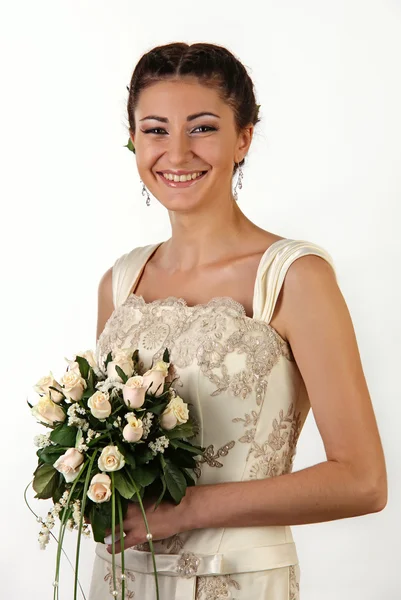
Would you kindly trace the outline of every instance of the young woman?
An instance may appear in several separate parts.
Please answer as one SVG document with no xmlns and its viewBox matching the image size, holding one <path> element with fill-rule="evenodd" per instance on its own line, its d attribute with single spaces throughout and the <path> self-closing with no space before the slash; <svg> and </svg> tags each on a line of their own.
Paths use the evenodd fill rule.
<svg viewBox="0 0 401 600">
<path fill-rule="evenodd" d="M 337 283 L 332 259 L 325 249 L 308 241 L 283 238 L 254 224 L 241 211 L 232 192 L 232 176 L 238 171 L 239 180 L 259 115 L 252 83 L 243 65 L 227 49 L 209 44 L 174 43 L 152 49 L 141 58 L 132 75 L 128 103 L 130 134 L 145 195 L 150 192 L 167 209 L 173 231 L 169 240 L 135 248 L 117 259 L 100 281 L 97 357 L 102 362 L 112 348 L 136 347 L 147 369 L 169 348 L 180 395 L 190 406 L 200 429 L 197 443 L 207 448 L 197 470 L 197 483 L 178 506 L 164 501 L 154 513 L 150 502 L 147 514 L 156 552 L 165 556 L 158 563 L 161 600 L 216 600 L 230 597 L 239 600 L 299 600 L 300 568 L 290 526 L 334 520 L 381 511 L 387 502 L 386 468 L 381 443 L 349 312 Z M 126 555 L 126 597 L 147 600 L 155 598 L 154 578 L 144 524 L 138 506 L 131 503 L 124 523 Z M 324 444 L 327 460 L 311 467 L 291 473 L 297 441 L 311 406 Z M 111 547 L 98 543 L 91 587 L 90 600 L 107 600 L 112 592 Z M 131 233 L 135 244 L 135 222 Z"/>
</svg>

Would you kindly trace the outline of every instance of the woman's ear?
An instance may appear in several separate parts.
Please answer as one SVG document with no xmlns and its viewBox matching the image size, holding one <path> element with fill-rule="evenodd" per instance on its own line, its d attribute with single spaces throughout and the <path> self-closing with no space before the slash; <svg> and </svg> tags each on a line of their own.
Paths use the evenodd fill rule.
<svg viewBox="0 0 401 600">
<path fill-rule="evenodd" d="M 238 138 L 237 149 L 237 154 L 240 158 L 235 162 L 241 162 L 248 152 L 252 141 L 254 129 L 254 125 L 251 124 L 240 131 Z"/>
</svg>

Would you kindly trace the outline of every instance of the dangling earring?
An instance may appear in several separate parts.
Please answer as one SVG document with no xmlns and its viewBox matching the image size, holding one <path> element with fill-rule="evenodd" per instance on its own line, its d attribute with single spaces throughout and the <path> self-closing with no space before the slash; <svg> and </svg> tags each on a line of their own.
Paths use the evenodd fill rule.
<svg viewBox="0 0 401 600">
<path fill-rule="evenodd" d="M 146 196 L 146 205 L 149 206 L 151 202 L 151 199 L 148 191 L 144 183 L 143 183 L 141 179 L 140 181 L 142 184 L 142 195 Z"/>
<path fill-rule="evenodd" d="M 237 188 L 242 189 L 242 185 L 243 173 L 241 165 L 238 162 L 238 176 L 236 184 L 234 188 L 234 198 L 237 203 L 238 201 L 238 193 Z"/>
</svg>

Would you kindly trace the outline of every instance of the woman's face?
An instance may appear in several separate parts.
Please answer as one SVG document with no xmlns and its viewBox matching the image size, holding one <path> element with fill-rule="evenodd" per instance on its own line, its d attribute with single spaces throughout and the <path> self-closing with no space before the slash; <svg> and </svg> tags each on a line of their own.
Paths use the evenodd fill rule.
<svg viewBox="0 0 401 600">
<path fill-rule="evenodd" d="M 135 153 L 139 175 L 152 194 L 169 210 L 190 210 L 201 203 L 228 200 L 232 198 L 231 188 L 234 163 L 242 160 L 248 151 L 254 130 L 252 124 L 238 135 L 236 131 L 233 111 L 219 96 L 216 90 L 200 84 L 197 79 L 188 78 L 158 82 L 145 89 L 141 92 L 135 112 L 135 122 L 136 132 L 131 138 L 135 146 Z"/>
</svg>

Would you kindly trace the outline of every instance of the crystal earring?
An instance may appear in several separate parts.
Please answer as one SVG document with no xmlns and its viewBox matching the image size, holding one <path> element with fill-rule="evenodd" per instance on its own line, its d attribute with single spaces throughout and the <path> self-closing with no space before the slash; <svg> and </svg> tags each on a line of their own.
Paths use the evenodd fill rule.
<svg viewBox="0 0 401 600">
<path fill-rule="evenodd" d="M 146 196 L 146 205 L 149 206 L 151 202 L 151 199 L 148 191 L 144 183 L 143 183 L 141 179 L 140 181 L 142 184 L 142 195 L 145 196 Z"/>
<path fill-rule="evenodd" d="M 238 162 L 238 176 L 237 181 L 234 188 L 234 198 L 237 203 L 238 201 L 238 193 L 237 188 L 242 189 L 243 170 L 242 169 L 241 165 Z"/>
</svg>

